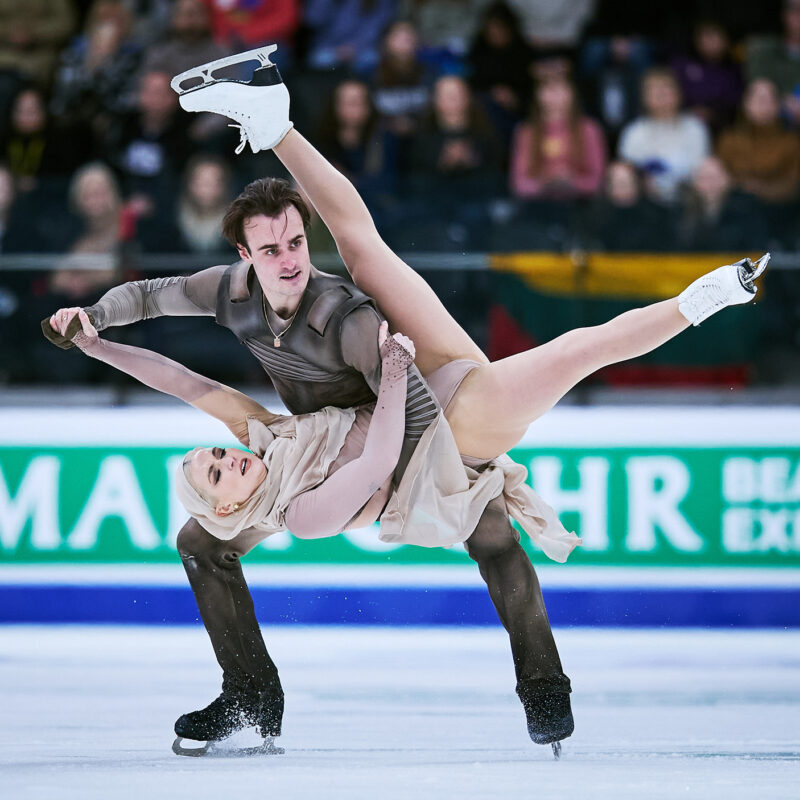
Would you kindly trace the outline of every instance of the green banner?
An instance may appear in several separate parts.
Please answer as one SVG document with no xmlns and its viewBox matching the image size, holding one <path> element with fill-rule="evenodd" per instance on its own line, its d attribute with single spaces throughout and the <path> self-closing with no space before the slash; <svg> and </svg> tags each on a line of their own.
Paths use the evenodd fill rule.
<svg viewBox="0 0 800 800">
<path fill-rule="evenodd" d="M 510 455 L 529 468 L 532 485 L 558 511 L 565 525 L 583 537 L 585 543 L 570 556 L 570 563 L 588 565 L 665 566 L 800 566 L 800 451 L 799 447 L 579 447 L 520 447 Z M 171 475 L 186 448 L 132 447 L 30 447 L 0 446 L 0 564 L 174 562 L 174 538 L 187 517 L 171 491 Z M 374 527 L 322 540 L 300 541 L 285 533 L 268 538 L 247 560 L 270 563 L 344 563 L 457 564 L 467 558 L 460 546 L 449 550 L 386 545 L 378 541 Z M 528 547 L 536 561 L 547 561 L 540 552 Z"/>
</svg>

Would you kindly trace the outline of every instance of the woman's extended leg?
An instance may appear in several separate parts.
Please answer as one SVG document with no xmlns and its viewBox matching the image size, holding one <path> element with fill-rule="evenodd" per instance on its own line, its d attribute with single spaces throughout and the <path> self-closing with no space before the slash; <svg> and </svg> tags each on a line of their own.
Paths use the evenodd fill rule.
<svg viewBox="0 0 800 800">
<path fill-rule="evenodd" d="M 378 303 L 394 331 L 401 331 L 415 342 L 417 366 L 424 376 L 451 361 L 465 357 L 488 365 L 488 359 L 468 335 L 449 314 L 428 284 L 388 247 L 377 232 L 370 214 L 352 183 L 329 163 L 310 143 L 295 130 L 291 130 L 273 150 L 302 188 L 333 235 L 342 258 L 356 285 Z"/>
<path fill-rule="evenodd" d="M 464 380 L 447 409 L 446 413 L 461 453 L 486 458 L 495 457 L 512 448 L 524 434 L 529 424 L 547 411 L 576 384 L 599 368 L 647 353 L 669 340 L 688 327 L 689 323 L 678 309 L 679 299 L 675 298 L 623 313 L 602 326 L 576 329 L 534 349 L 476 368 Z"/>
</svg>

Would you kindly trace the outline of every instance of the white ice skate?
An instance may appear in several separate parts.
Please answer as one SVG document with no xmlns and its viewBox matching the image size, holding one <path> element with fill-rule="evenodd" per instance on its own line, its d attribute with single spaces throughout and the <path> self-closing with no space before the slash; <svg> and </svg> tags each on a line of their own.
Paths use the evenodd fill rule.
<svg viewBox="0 0 800 800">
<path fill-rule="evenodd" d="M 750 302 L 755 296 L 757 289 L 753 282 L 765 271 L 771 255 L 767 252 L 754 265 L 748 257 L 733 264 L 720 267 L 699 278 L 691 284 L 678 296 L 680 313 L 696 327 L 703 321 L 724 307 Z"/>
<path fill-rule="evenodd" d="M 292 126 L 289 116 L 289 94 L 276 67 L 268 57 L 277 50 L 277 45 L 267 45 L 256 49 L 219 59 L 181 73 L 172 79 L 171 86 L 178 93 L 181 106 L 189 112 L 212 112 L 234 119 L 242 137 L 235 153 L 241 153 L 248 141 L 253 152 L 270 149 L 280 142 Z M 246 63 L 253 61 L 260 63 L 250 80 L 244 81 L 226 77 L 215 77 L 214 73 L 224 68 Z"/>
</svg>

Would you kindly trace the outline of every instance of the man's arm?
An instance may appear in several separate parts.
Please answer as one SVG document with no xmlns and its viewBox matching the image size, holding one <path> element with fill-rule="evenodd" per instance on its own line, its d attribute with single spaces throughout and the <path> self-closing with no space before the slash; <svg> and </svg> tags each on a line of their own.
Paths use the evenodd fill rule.
<svg viewBox="0 0 800 800">
<path fill-rule="evenodd" d="M 148 279 L 123 284 L 110 289 L 96 304 L 84 308 L 97 331 L 102 331 L 109 327 L 126 325 L 142 320 L 163 316 L 215 316 L 217 291 L 227 265 L 221 265 L 206 269 L 189 276 Z M 74 315 L 70 326 L 63 336 L 53 329 L 48 320 L 42 320 L 42 332 L 51 342 L 64 349 L 72 346 L 71 340 L 80 328 L 78 317 Z M 57 317 L 63 309 L 59 309 L 53 315 Z"/>
</svg>

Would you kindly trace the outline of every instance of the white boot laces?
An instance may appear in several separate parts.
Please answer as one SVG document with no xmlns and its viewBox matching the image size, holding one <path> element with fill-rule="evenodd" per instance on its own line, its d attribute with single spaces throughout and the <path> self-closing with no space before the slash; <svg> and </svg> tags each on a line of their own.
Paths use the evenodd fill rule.
<svg viewBox="0 0 800 800">
<path fill-rule="evenodd" d="M 239 129 L 240 140 L 235 150 L 235 154 L 238 155 L 243 151 L 248 142 L 248 137 L 243 126 L 239 124 L 232 123 L 228 125 L 228 127 L 237 128 Z"/>
</svg>

